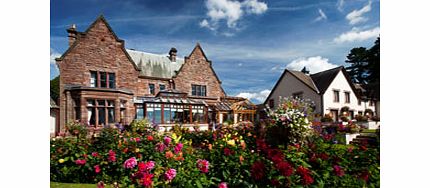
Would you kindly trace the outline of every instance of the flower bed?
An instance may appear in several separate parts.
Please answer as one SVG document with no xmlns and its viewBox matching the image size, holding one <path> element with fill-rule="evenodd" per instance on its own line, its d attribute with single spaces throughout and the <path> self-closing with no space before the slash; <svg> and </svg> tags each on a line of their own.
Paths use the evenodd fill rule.
<svg viewBox="0 0 430 188">
<path fill-rule="evenodd" d="M 175 126 L 170 132 L 160 133 L 147 126 L 142 126 L 138 129 L 127 129 L 122 132 L 112 128 L 103 129 L 98 138 L 84 138 L 86 137 L 51 139 L 51 181 L 68 183 L 119 184 L 122 188 L 131 186 L 138 187 L 295 187 L 299 186 L 310 187 L 379 187 L 379 149 L 334 144 L 332 135 L 322 134 L 307 128 L 308 121 L 295 119 L 295 122 L 305 123 L 308 136 L 289 140 L 292 143 L 275 145 L 271 144 L 264 138 L 268 135 L 258 133 L 256 128 L 248 123 L 233 127 L 227 127 L 214 131 L 191 131 Z"/>
</svg>

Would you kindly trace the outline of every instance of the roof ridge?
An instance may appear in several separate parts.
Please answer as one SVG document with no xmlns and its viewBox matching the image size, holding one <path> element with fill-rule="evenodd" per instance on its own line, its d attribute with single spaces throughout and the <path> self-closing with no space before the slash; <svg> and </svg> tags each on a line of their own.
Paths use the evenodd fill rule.
<svg viewBox="0 0 430 188">
<path fill-rule="evenodd" d="M 339 66 L 337 67 L 336 67 L 329 69 L 319 72 L 312 74 L 310 74 L 310 76 L 318 74 L 323 73 L 337 69 L 342 69 L 343 67 L 344 66 Z"/>
<path fill-rule="evenodd" d="M 128 50 L 134 51 L 140 53 L 145 53 L 151 55 L 155 55 L 159 56 L 168 57 L 168 54 L 160 54 L 149 52 L 142 51 L 133 49 L 125 49 Z M 183 59 L 185 58 L 177 57 L 175 58 L 179 59 Z"/>
</svg>

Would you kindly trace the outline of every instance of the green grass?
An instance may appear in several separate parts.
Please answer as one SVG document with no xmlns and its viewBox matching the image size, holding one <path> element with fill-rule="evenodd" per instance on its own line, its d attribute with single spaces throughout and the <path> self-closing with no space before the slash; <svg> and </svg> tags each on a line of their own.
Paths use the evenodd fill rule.
<svg viewBox="0 0 430 188">
<path fill-rule="evenodd" d="M 95 188 L 97 187 L 96 184 L 85 184 L 69 183 L 62 183 L 54 182 L 50 182 L 50 187 L 53 188 Z"/>
</svg>

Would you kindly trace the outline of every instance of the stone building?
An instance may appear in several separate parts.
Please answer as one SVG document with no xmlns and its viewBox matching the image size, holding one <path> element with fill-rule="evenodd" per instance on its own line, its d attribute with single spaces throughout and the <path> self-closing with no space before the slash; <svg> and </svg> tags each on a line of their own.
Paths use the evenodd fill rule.
<svg viewBox="0 0 430 188">
<path fill-rule="evenodd" d="M 222 117 L 225 112 L 237 114 L 232 116 L 236 122 L 247 119 L 251 120 L 256 107 L 246 99 L 227 96 L 221 85 L 221 81 L 212 67 L 212 63 L 205 54 L 202 48 L 198 43 L 189 55 L 183 58 L 176 57 L 177 51 L 174 47 L 169 51 L 169 55 L 154 54 L 125 48 L 124 41 L 118 38 L 103 16 L 99 16 L 84 32 L 79 32 L 74 24 L 68 29 L 69 47 L 56 61 L 60 72 L 60 130 L 64 129 L 66 122 L 78 120 L 85 124 L 97 127 L 116 123 L 129 124 L 135 119 L 140 119 L 145 117 L 158 124 L 168 127 L 174 124 L 181 124 L 191 126 L 197 124 L 208 127 L 211 122 L 222 123 L 226 119 Z M 241 107 L 242 111 L 238 111 L 232 108 L 232 105 L 237 103 L 250 105 Z M 220 111 L 219 107 L 222 102 L 230 104 Z"/>
</svg>

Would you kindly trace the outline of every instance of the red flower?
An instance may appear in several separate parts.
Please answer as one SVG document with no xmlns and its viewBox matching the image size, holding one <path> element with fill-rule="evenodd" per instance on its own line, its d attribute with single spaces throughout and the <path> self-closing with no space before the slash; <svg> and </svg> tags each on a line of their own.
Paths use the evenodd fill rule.
<svg viewBox="0 0 430 188">
<path fill-rule="evenodd" d="M 361 179 L 362 179 L 367 182 L 369 177 L 369 172 L 367 171 L 365 171 L 361 173 L 359 177 Z"/>
<path fill-rule="evenodd" d="M 153 141 L 154 139 L 152 135 L 148 135 L 147 138 L 148 141 Z"/>
<path fill-rule="evenodd" d="M 99 165 L 95 165 L 94 167 L 95 173 L 100 173 L 101 171 L 101 169 Z"/>
<path fill-rule="evenodd" d="M 333 166 L 334 172 L 337 176 L 341 176 L 340 177 L 344 175 L 344 170 L 339 166 L 337 165 L 335 165 Z"/>
<path fill-rule="evenodd" d="M 272 179 L 271 181 L 271 185 L 275 187 L 280 187 L 281 186 L 279 181 L 276 179 Z"/>
<path fill-rule="evenodd" d="M 251 168 L 251 173 L 252 177 L 256 180 L 262 180 L 264 178 L 265 174 L 265 164 L 263 163 L 264 162 L 258 161 L 254 163 Z"/>
<path fill-rule="evenodd" d="M 302 184 L 306 186 L 307 185 L 309 185 L 313 183 L 314 182 L 313 178 L 309 175 L 306 175 L 302 176 Z"/>
<path fill-rule="evenodd" d="M 116 153 L 112 150 L 110 150 L 108 154 L 109 156 L 108 157 L 108 161 L 113 162 L 117 161 L 116 160 Z"/>
<path fill-rule="evenodd" d="M 284 160 L 284 155 L 281 150 L 277 149 L 270 149 L 269 151 L 268 149 L 268 154 L 267 154 L 269 159 L 271 160 L 276 164 Z"/>
<path fill-rule="evenodd" d="M 229 156 L 233 154 L 234 154 L 234 150 L 231 150 L 227 147 L 225 147 L 224 150 L 224 155 Z"/>
<path fill-rule="evenodd" d="M 283 176 L 287 177 L 291 175 L 293 172 L 293 167 L 287 162 L 285 161 L 281 161 L 283 162 L 279 162 L 276 166 L 276 167 L 280 172 Z"/>
<path fill-rule="evenodd" d="M 258 149 L 264 152 L 268 149 L 268 146 L 263 139 L 259 139 L 256 141 L 257 149 Z"/>
<path fill-rule="evenodd" d="M 309 185 L 313 183 L 314 181 L 311 175 L 310 174 L 310 170 L 302 166 L 299 166 L 296 171 L 301 177 L 302 179 L 302 184 L 306 186 L 307 185 Z"/>
<path fill-rule="evenodd" d="M 85 165 L 86 161 L 87 160 L 82 159 L 78 159 L 74 162 L 78 165 Z"/>
<path fill-rule="evenodd" d="M 199 159 L 197 162 L 197 167 L 201 172 L 206 173 L 208 172 L 209 166 L 209 162 L 207 160 L 203 160 Z"/>
<path fill-rule="evenodd" d="M 92 152 L 92 154 L 90 154 L 94 157 L 98 157 L 100 155 L 96 152 Z"/>
<path fill-rule="evenodd" d="M 152 185 L 152 179 L 154 175 L 153 174 L 145 173 L 144 173 L 142 178 L 140 180 L 140 184 L 141 184 L 146 187 L 148 187 Z"/>
</svg>

